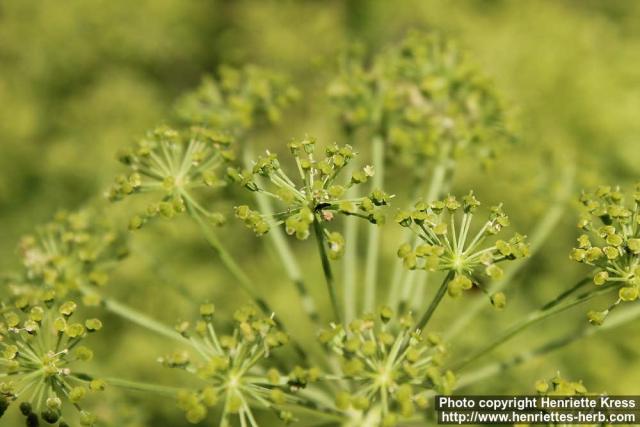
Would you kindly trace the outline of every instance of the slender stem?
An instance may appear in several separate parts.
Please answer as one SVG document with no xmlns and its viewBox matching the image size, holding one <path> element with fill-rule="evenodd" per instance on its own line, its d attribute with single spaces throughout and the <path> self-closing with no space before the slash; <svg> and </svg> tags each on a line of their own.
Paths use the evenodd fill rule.
<svg viewBox="0 0 640 427">
<path fill-rule="evenodd" d="M 335 286 L 335 283 L 329 260 L 325 246 L 325 239 L 322 227 L 320 224 L 320 219 L 316 217 L 313 222 L 313 226 L 317 242 L 323 270 L 328 291 L 330 298 L 334 316 L 336 322 L 341 323 L 341 317 L 337 297 Z"/>
<path fill-rule="evenodd" d="M 368 248 L 366 261 L 364 297 L 364 312 L 368 312 L 373 311 L 376 297 L 376 287 L 378 267 L 380 231 L 378 225 L 374 225 L 369 228 Z M 372 180 L 372 189 L 379 189 L 383 186 L 384 180 L 384 140 L 379 134 L 373 138 L 373 164 L 375 173 Z"/>
<path fill-rule="evenodd" d="M 425 195 L 427 202 L 432 201 L 438 198 L 442 190 L 447 184 L 447 178 L 451 179 L 447 173 L 451 168 L 449 154 L 449 145 L 443 147 L 441 155 L 434 167 L 430 181 L 429 186 Z M 414 290 L 419 276 L 416 271 L 405 271 L 402 282 L 397 286 L 401 289 L 395 293 L 400 296 L 399 306 L 402 311 L 407 304 L 407 300 Z M 419 297 L 415 300 L 421 304 L 424 298 L 424 290 L 425 286 L 422 286 L 421 292 L 418 292 Z M 411 237 L 411 231 L 408 227 L 405 232 L 407 238 Z M 423 284 L 425 284 L 429 274 L 424 274 Z M 413 239 L 414 246 L 417 239 L 414 234 Z M 399 260 L 395 267 L 401 266 L 401 261 Z"/>
<path fill-rule="evenodd" d="M 427 324 L 446 293 L 449 281 L 453 278 L 454 274 L 453 272 L 449 272 L 443 281 L 432 301 L 427 310 L 423 315 L 417 325 L 417 329 L 423 329 Z"/>
<path fill-rule="evenodd" d="M 254 301 L 259 309 L 267 316 L 272 316 L 275 312 L 269 305 L 266 300 L 257 294 L 253 287 L 251 280 L 226 250 L 216 235 L 204 221 L 198 212 L 187 202 L 187 207 L 190 214 L 197 222 L 205 238 L 211 247 L 216 253 L 227 269 L 236 279 L 242 288 Z M 308 358 L 305 350 L 297 342 L 293 341 L 292 344 L 296 352 L 304 361 Z M 274 320 L 277 326 L 284 332 L 288 331 L 277 316 Z"/>
<path fill-rule="evenodd" d="M 174 329 L 154 319 L 132 307 L 126 305 L 110 298 L 100 296 L 101 304 L 106 310 L 116 315 L 148 330 L 162 336 L 167 337 L 182 343 L 189 344 L 191 343 Z M 84 295 L 95 295 L 95 292 L 82 286 L 79 291 Z"/>
<path fill-rule="evenodd" d="M 343 260 L 343 278 L 342 276 L 343 287 L 344 319 L 347 324 L 355 318 L 357 306 L 356 302 L 357 256 L 359 224 L 358 217 L 349 215 L 344 219 L 344 236 L 346 244 Z M 346 197 L 349 199 L 355 198 L 357 194 L 357 187 L 353 186 L 347 191 Z M 354 168 L 351 161 L 347 166 L 347 176 L 351 176 Z"/>
<path fill-rule="evenodd" d="M 141 313 L 135 309 L 110 298 L 103 298 L 102 303 L 103 307 L 110 312 L 134 323 L 155 333 L 172 339 L 179 342 L 190 345 L 190 342 L 174 329 L 146 315 Z"/>
<path fill-rule="evenodd" d="M 107 384 L 113 386 L 130 390 L 140 391 L 147 392 L 151 392 L 166 396 L 173 397 L 181 390 L 178 388 L 148 383 L 128 380 L 116 378 L 107 378 L 105 380 Z"/>
<path fill-rule="evenodd" d="M 565 303 L 561 303 L 569 293 L 565 292 L 544 307 L 531 313 L 527 316 L 507 329 L 504 333 L 484 347 L 473 353 L 453 367 L 454 370 L 458 370 L 466 366 L 473 361 L 490 352 L 516 335 L 525 329 L 547 318 L 615 289 L 615 286 L 608 286 L 592 291 L 588 291 Z M 580 283 L 572 288 L 576 288 Z"/>
<path fill-rule="evenodd" d="M 293 283 L 302 303 L 302 307 L 309 318 L 314 324 L 318 324 L 320 320 L 318 312 L 313 299 L 310 295 L 304 280 L 298 263 L 280 227 L 272 227 L 268 235 L 279 257 L 289 279 Z M 255 192 L 255 197 L 259 208 L 262 214 L 269 217 L 273 212 L 269 199 L 259 192 Z"/>
<path fill-rule="evenodd" d="M 357 305 L 356 303 L 357 257 L 358 230 L 359 222 L 357 216 L 348 216 L 345 218 L 344 231 L 344 235 L 346 244 L 344 257 L 343 282 L 344 308 L 345 314 L 344 318 L 347 323 L 355 318 Z"/>
<path fill-rule="evenodd" d="M 492 292 L 496 292 L 502 290 L 512 283 L 512 280 L 515 276 L 528 262 L 534 258 L 533 254 L 538 251 L 560 220 L 566 207 L 566 203 L 572 193 L 574 178 L 574 169 L 570 167 L 564 169 L 563 185 L 558 194 L 555 201 L 552 206 L 536 226 L 529 240 L 532 255 L 517 263 L 513 263 L 511 268 L 507 269 L 503 278 L 492 286 Z M 464 331 L 465 327 L 485 308 L 489 306 L 485 298 L 477 300 L 468 307 L 455 321 L 446 333 L 445 336 L 447 340 L 451 340 L 461 332 Z"/>
<path fill-rule="evenodd" d="M 612 329 L 627 323 L 640 317 L 640 305 L 636 305 L 608 318 L 604 325 L 596 327 L 589 325 L 582 328 L 577 332 L 568 334 L 560 338 L 551 340 L 540 346 L 534 349 L 521 352 L 505 360 L 489 364 L 460 378 L 457 385 L 457 389 L 465 387 L 494 376 L 511 368 L 518 366 L 538 357 L 564 347 L 576 341 L 604 331 Z"/>
</svg>

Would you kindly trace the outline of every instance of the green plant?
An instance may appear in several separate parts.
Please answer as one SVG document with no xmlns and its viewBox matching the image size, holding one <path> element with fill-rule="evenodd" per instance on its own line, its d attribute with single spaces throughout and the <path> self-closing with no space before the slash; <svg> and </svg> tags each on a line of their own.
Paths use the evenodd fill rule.
<svg viewBox="0 0 640 427">
<path fill-rule="evenodd" d="M 0 383 L 1 410 L 17 399 L 30 427 L 40 420 L 61 426 L 74 422 L 65 406 L 78 407 L 80 424 L 93 425 L 96 418 L 78 406 L 86 391 L 118 388 L 172 398 L 192 424 L 214 418 L 219 425 L 259 426 L 271 422 L 258 409 L 277 415 L 278 422 L 386 426 L 423 421 L 430 418 L 429 401 L 435 393 L 449 393 L 594 333 L 583 330 L 520 354 L 468 372 L 470 364 L 543 320 L 609 292 L 618 291 L 618 300 L 605 312 L 590 312 L 589 322 L 606 328 L 629 322 L 640 314 L 634 305 L 606 324 L 603 318 L 622 301 L 635 302 L 638 296 L 639 212 L 637 194 L 632 208 L 624 206 L 621 192 L 603 187 L 581 199 L 589 214 L 604 224 L 588 217 L 579 226 L 605 243 L 581 235 L 571 257 L 597 270 L 463 356 L 455 353 L 454 333 L 435 334 L 432 321 L 447 292 L 452 298 L 477 289 L 489 296 L 483 302 L 501 310 L 506 304 L 505 286 L 515 281 L 514 272 L 536 255 L 540 242 L 559 219 L 558 209 L 541 219 L 530 247 L 524 235 L 498 238 L 510 222 L 499 203 L 488 211 L 488 220 L 473 222 L 481 207 L 472 190 L 460 198 L 453 195 L 455 171 L 478 160 L 486 166 L 513 140 L 503 104 L 490 82 L 454 44 L 437 36 L 411 33 L 405 40 L 372 58 L 344 56 L 337 78 L 329 86 L 345 143 L 322 145 L 311 137 L 293 140 L 286 146 L 294 160 L 281 162 L 277 146 L 255 160 L 249 143 L 269 125 L 286 120 L 284 110 L 300 95 L 283 77 L 258 67 L 222 68 L 217 79 L 206 79 L 199 89 L 181 99 L 170 125 L 158 127 L 118 156 L 126 169 L 107 193 L 111 201 L 123 201 L 133 194 L 146 201 L 142 211 L 130 217 L 129 228 L 143 234 L 154 219 L 175 219 L 180 213 L 191 221 L 170 224 L 174 227 L 195 227 L 234 281 L 246 294 L 249 305 L 234 312 L 231 328 L 224 328 L 231 310 L 214 314 L 214 304 L 202 303 L 198 322 L 179 322 L 175 329 L 111 297 L 105 283 L 128 252 L 126 238 L 90 210 L 60 215 L 36 237 L 28 237 L 20 244 L 23 270 L 8 276 L 3 306 L 1 375 L 17 380 Z M 76 363 L 90 357 L 90 351 L 77 345 L 84 336 L 101 328 L 101 322 L 92 318 L 83 323 L 69 322 L 77 306 L 66 298 L 78 299 L 83 310 L 103 310 L 176 343 L 181 349 L 159 359 L 161 364 L 185 373 L 171 385 L 112 377 L 100 380 L 76 371 Z M 266 235 L 315 330 L 293 333 L 291 313 L 273 311 L 269 298 L 272 284 L 257 280 L 219 234 L 229 230 L 240 237 L 236 222 L 226 220 L 232 204 L 236 217 L 258 235 Z M 313 277 L 308 276 L 284 232 L 304 241 L 314 234 L 331 310 L 325 310 Z M 388 281 L 380 268 L 385 246 L 399 247 Z M 385 223 L 384 210 L 401 198 L 414 204 L 409 210 L 396 211 L 395 222 Z M 398 230 L 401 237 L 390 242 L 380 230 Z M 256 202 L 250 202 L 235 187 L 247 189 Z M 357 233 L 367 226 L 366 247 Z M 468 322 L 478 311 L 472 311 L 461 322 Z M 598 287 L 584 289 L 593 280 Z M 357 168 L 357 155 L 365 159 Z M 394 197 L 381 189 L 393 189 Z"/>
</svg>

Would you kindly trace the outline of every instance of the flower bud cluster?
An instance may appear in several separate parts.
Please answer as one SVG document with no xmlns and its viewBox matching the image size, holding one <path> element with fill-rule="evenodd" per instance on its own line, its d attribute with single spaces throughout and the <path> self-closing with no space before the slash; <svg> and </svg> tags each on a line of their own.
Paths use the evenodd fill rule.
<svg viewBox="0 0 640 427">
<path fill-rule="evenodd" d="M 261 122 L 277 123 L 281 118 L 283 109 L 289 106 L 299 98 L 299 92 L 282 76 L 274 72 L 254 66 L 248 66 L 239 69 L 224 66 L 219 69 L 219 79 L 215 80 L 210 77 L 205 78 L 196 90 L 186 95 L 178 102 L 177 113 L 180 119 L 186 123 L 209 127 L 215 129 L 224 129 L 238 136 Z"/>
<path fill-rule="evenodd" d="M 384 307 L 376 314 L 366 315 L 362 318 L 352 321 L 347 327 L 340 325 L 331 325 L 330 329 L 322 331 L 319 336 L 320 341 L 339 356 L 341 361 L 341 375 L 340 379 L 354 387 L 340 392 L 336 397 L 336 406 L 343 411 L 353 410 L 363 413 L 373 413 L 379 415 L 379 425 L 394 426 L 403 419 L 413 417 L 428 405 L 430 392 L 435 391 L 441 394 L 449 394 L 452 390 L 456 379 L 451 371 L 443 371 L 442 366 L 446 350 L 440 338 L 434 334 L 425 334 L 415 328 L 415 323 L 410 315 L 396 316 L 389 307 Z"/>
<path fill-rule="evenodd" d="M 186 131 L 180 131 L 167 127 L 159 127 L 150 132 L 133 148 L 123 151 L 120 155 L 120 161 L 130 169 L 128 174 L 117 177 L 109 193 L 109 199 L 116 201 L 133 194 L 150 193 L 159 195 L 154 201 L 148 204 L 144 212 L 133 217 L 130 222 L 130 229 L 138 229 L 151 219 L 157 217 L 172 218 L 190 208 L 217 225 L 224 223 L 224 216 L 220 213 L 210 211 L 203 207 L 197 199 L 198 193 L 223 186 L 226 182 L 219 177 L 220 168 L 235 157 L 229 149 L 232 139 L 228 134 L 200 127 L 193 127 Z"/>
<path fill-rule="evenodd" d="M 414 166 L 425 158 L 437 157 L 444 148 L 454 155 L 469 149 L 473 150 L 474 154 L 486 160 L 492 159 L 505 141 L 513 139 L 505 125 L 506 119 L 503 105 L 491 82 L 473 66 L 455 44 L 436 35 L 428 35 L 412 32 L 396 46 L 390 48 L 373 59 L 371 67 L 367 67 L 361 55 L 350 55 L 342 61 L 339 77 L 329 86 L 329 94 L 339 109 L 344 126 L 348 128 L 368 127 L 375 132 L 383 133 L 401 162 Z"/>
<path fill-rule="evenodd" d="M 205 419 L 211 407 L 219 407 L 222 413 L 221 425 L 228 425 L 231 416 L 237 416 L 242 425 L 257 425 L 251 408 L 271 409 L 284 419 L 291 419 L 291 414 L 278 408 L 290 399 L 287 393 L 286 383 L 275 370 L 266 370 L 262 363 L 271 355 L 271 351 L 288 343 L 288 336 L 276 328 L 273 318 L 261 316 L 256 308 L 249 306 L 237 310 L 234 315 L 235 327 L 230 335 L 219 335 L 213 323 L 215 308 L 213 304 L 206 303 L 200 307 L 200 319 L 192 325 L 188 322 L 180 322 L 175 329 L 188 339 L 198 354 L 195 358 L 186 351 L 178 351 L 159 360 L 166 367 L 182 369 L 196 376 L 206 384 L 198 390 L 183 390 L 178 397 L 178 406 L 185 411 L 187 420 L 192 423 L 197 423 Z"/>
<path fill-rule="evenodd" d="M 529 256 L 529 247 L 523 235 L 516 234 L 508 240 L 495 239 L 502 230 L 511 224 L 501 205 L 490 208 L 489 217 L 475 234 L 471 233 L 472 221 L 480 203 L 471 192 L 460 200 L 451 195 L 443 199 L 428 203 L 420 201 L 410 210 L 400 211 L 396 217 L 396 223 L 409 228 L 417 234 L 419 240 L 416 246 L 406 242 L 398 249 L 398 256 L 403 259 L 404 265 L 409 270 L 443 271 L 455 273 L 448 285 L 448 294 L 453 297 L 459 296 L 464 291 L 480 285 L 480 277 L 497 280 L 503 276 L 503 269 L 497 264 Z M 503 308 L 505 301 L 504 293 L 491 294 L 491 302 L 498 308 Z M 459 216 L 459 225 L 455 225 Z"/>
<path fill-rule="evenodd" d="M 618 299 L 613 306 L 623 301 L 636 301 L 640 294 L 640 184 L 637 183 L 631 205 L 627 205 L 623 194 L 618 187 L 601 186 L 592 192 L 583 192 L 580 199 L 585 211 L 578 224 L 578 228 L 583 231 L 571 253 L 570 259 L 595 268 L 593 275 L 593 281 L 596 286 L 618 286 Z M 605 311 L 591 311 L 588 316 L 591 323 L 598 325 L 603 323 L 612 306 Z"/>
<path fill-rule="evenodd" d="M 54 220 L 39 228 L 34 234 L 23 237 L 19 246 L 19 253 L 22 260 L 23 268 L 12 292 L 23 295 L 39 290 L 54 290 L 60 298 L 70 293 L 77 293 L 80 288 L 92 286 L 101 287 L 108 283 L 110 269 L 114 263 L 128 254 L 127 244 L 124 234 L 116 232 L 106 220 L 89 209 L 73 213 L 61 212 L 55 216 Z"/>
<path fill-rule="evenodd" d="M 364 219 L 374 224 L 383 224 L 385 219 L 379 208 L 389 203 L 391 196 L 380 190 L 376 189 L 366 196 L 347 198 L 346 193 L 349 188 L 366 182 L 374 173 L 372 166 L 366 166 L 340 182 L 340 174 L 356 155 L 351 146 L 334 144 L 325 149 L 323 158 L 316 158 L 317 151 L 315 139 L 307 138 L 299 141 L 292 141 L 288 145 L 297 165 L 298 179 L 292 178 L 283 169 L 277 155 L 268 152 L 256 161 L 251 171 L 240 171 L 231 167 L 228 171 L 228 177 L 251 191 L 258 191 L 278 201 L 282 208 L 271 217 L 266 217 L 245 205 L 235 207 L 236 216 L 258 235 L 266 234 L 272 225 L 284 224 L 287 233 L 303 240 L 309 238 L 311 226 L 315 223 L 325 224 L 334 220 L 336 214 L 353 215 Z M 328 231 L 323 225 L 324 232 L 329 246 L 329 256 L 334 259 L 339 258 L 344 250 L 345 240 L 340 233 Z M 264 186 L 260 183 L 267 180 L 268 184 Z"/>
<path fill-rule="evenodd" d="M 581 381 L 576 382 L 567 380 L 562 378 L 558 374 L 549 380 L 540 380 L 535 383 L 536 392 L 542 395 L 549 396 L 564 396 L 583 395 L 589 393 Z"/>
<path fill-rule="evenodd" d="M 89 348 L 79 345 L 87 335 L 98 331 L 103 327 L 100 320 L 92 318 L 83 321 L 74 316 L 77 306 L 74 301 L 58 302 L 54 291 L 47 291 L 39 302 L 31 302 L 26 299 L 18 300 L 13 307 L 3 307 L 3 313 L 0 322 L 0 377 L 0 417 L 12 402 L 19 401 L 20 410 L 25 417 L 28 426 L 38 426 L 40 419 L 48 424 L 56 424 L 61 427 L 68 426 L 63 413 L 65 407 L 75 407 L 79 412 L 80 425 L 93 426 L 96 420 L 94 415 L 82 409 L 82 403 L 89 392 L 102 391 L 105 387 L 105 381 L 91 378 L 77 371 L 78 365 L 92 359 L 93 353 Z"/>
</svg>

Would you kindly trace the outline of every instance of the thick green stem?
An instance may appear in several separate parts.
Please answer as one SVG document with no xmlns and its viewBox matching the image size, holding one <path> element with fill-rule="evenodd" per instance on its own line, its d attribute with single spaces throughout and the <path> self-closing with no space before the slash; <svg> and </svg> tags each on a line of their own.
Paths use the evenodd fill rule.
<svg viewBox="0 0 640 427">
<path fill-rule="evenodd" d="M 521 352 L 505 360 L 489 364 L 479 369 L 464 376 L 458 381 L 456 389 L 460 389 L 499 374 L 509 369 L 523 364 L 538 357 L 567 346 L 576 341 L 604 331 L 612 329 L 627 323 L 640 317 L 640 305 L 635 306 L 622 311 L 608 318 L 604 325 L 596 327 L 588 325 L 582 328 L 578 331 L 550 341 L 534 349 Z"/>
<path fill-rule="evenodd" d="M 325 246 L 325 238 L 322 227 L 320 223 L 320 218 L 316 217 L 313 223 L 313 226 L 317 243 L 322 265 L 324 275 L 335 319 L 334 319 L 337 323 L 341 323 L 341 316 L 339 307 L 334 279 L 330 263 Z"/>
<path fill-rule="evenodd" d="M 427 310 L 423 315 L 417 325 L 416 328 L 421 330 L 425 328 L 446 293 L 449 281 L 453 278 L 454 274 L 453 272 L 449 272 L 443 281 Z"/>
<path fill-rule="evenodd" d="M 484 347 L 469 356 L 454 366 L 453 370 L 460 370 L 475 360 L 495 349 L 522 331 L 530 327 L 547 318 L 615 289 L 615 286 L 608 286 L 593 291 L 589 291 L 582 294 L 570 301 L 563 303 L 561 302 L 571 293 L 565 292 L 542 308 L 531 313 L 523 319 L 510 327 L 504 333 Z M 583 285 L 582 280 L 571 289 L 577 289 Z"/>
<path fill-rule="evenodd" d="M 378 267 L 379 249 L 380 231 L 378 225 L 369 227 L 369 233 L 365 273 L 364 302 L 363 311 L 368 312 L 373 311 L 376 297 L 376 290 Z M 384 139 L 379 135 L 373 138 L 373 164 L 375 173 L 372 180 L 372 189 L 379 189 L 383 186 L 384 180 Z"/>
<path fill-rule="evenodd" d="M 555 201 L 545 215 L 537 225 L 534 230 L 529 240 L 532 255 L 517 263 L 512 264 L 510 268 L 506 270 L 503 278 L 492 286 L 492 292 L 500 291 L 507 287 L 512 281 L 515 276 L 530 260 L 534 258 L 533 254 L 537 252 L 558 223 L 566 207 L 566 203 L 572 193 L 574 172 L 573 168 L 569 167 L 564 170 L 563 183 L 564 184 L 558 193 Z M 466 326 L 485 308 L 489 306 L 486 299 L 482 298 L 475 301 L 460 315 L 446 333 L 445 336 L 447 340 L 451 340 L 466 328 Z"/>
</svg>

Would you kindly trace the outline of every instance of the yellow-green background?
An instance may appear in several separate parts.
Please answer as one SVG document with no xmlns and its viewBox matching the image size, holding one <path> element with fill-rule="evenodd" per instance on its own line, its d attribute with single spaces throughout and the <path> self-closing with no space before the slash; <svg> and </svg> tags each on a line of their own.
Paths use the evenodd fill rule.
<svg viewBox="0 0 640 427">
<path fill-rule="evenodd" d="M 65 0 L 5 0 L 0 3 L 0 266 L 5 272 L 17 266 L 16 240 L 62 208 L 74 209 L 99 199 L 119 167 L 113 155 L 149 128 L 169 118 L 174 100 L 221 64 L 257 63 L 289 74 L 304 95 L 299 105 L 290 110 L 276 130 L 253 136 L 255 147 L 281 147 L 289 138 L 311 133 L 328 142 L 340 135 L 323 93 L 336 53 L 350 41 L 359 41 L 374 50 L 399 39 L 408 29 L 436 30 L 457 40 L 488 73 L 518 114 L 521 141 L 486 174 L 469 158 L 461 163 L 453 190 L 474 189 L 486 203 L 504 202 L 516 229 L 529 232 L 549 204 L 558 177 L 569 167 L 577 168 L 576 188 L 602 183 L 628 185 L 640 179 L 640 2 L 628 0 L 341 1 Z M 234 307 L 245 301 L 187 220 L 156 224 L 133 236 L 133 252 L 110 283 L 110 293 L 167 322 L 191 317 L 200 301 L 208 299 Z M 638 326 L 628 325 L 537 360 L 469 390 L 483 393 L 528 392 L 535 379 L 551 377 L 557 370 L 570 379 L 582 379 L 590 390 L 638 394 Z M 577 280 L 584 271 L 567 259 L 575 237 L 576 212 L 569 208 L 547 243 L 508 291 L 510 305 L 502 314 L 487 310 L 451 350 L 487 340 L 495 331 Z M 94 368 L 100 374 L 187 385 L 189 379 L 156 366 L 156 357 L 172 349 L 174 345 L 108 315 L 102 339 L 93 339 L 97 352 Z M 234 223 L 223 232 L 256 284 L 267 291 L 274 306 L 291 319 L 300 317 L 284 272 L 271 252 L 245 228 Z M 174 426 L 186 424 L 174 404 L 142 395 L 113 393 L 98 406 L 111 425 L 132 425 L 138 417 L 141 425 Z M 507 354 L 584 323 L 586 306 L 546 322 L 497 353 Z M 327 304 L 312 243 L 294 246 L 304 255 L 306 272 L 322 304 Z M 434 327 L 440 328 L 470 301 L 463 298 L 443 306 Z M 384 266 L 389 266 L 398 235 L 390 228 Z M 114 207 L 111 215 L 124 228 L 127 204 Z M 314 337 L 306 322 L 295 322 L 294 334 Z M 400 193 L 404 182 L 391 174 L 390 191 Z M 229 213 L 233 202 L 214 202 Z M 366 144 L 356 148 L 366 156 Z M 593 302 L 601 308 L 607 301 Z M 6 418 L 0 424 L 14 425 Z"/>
</svg>

